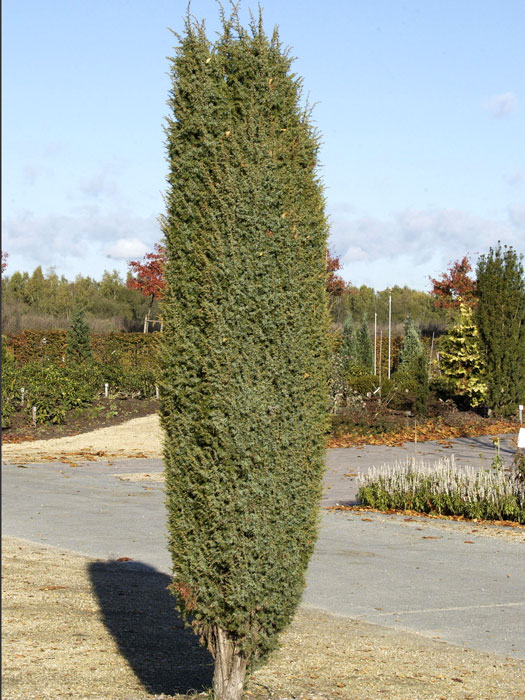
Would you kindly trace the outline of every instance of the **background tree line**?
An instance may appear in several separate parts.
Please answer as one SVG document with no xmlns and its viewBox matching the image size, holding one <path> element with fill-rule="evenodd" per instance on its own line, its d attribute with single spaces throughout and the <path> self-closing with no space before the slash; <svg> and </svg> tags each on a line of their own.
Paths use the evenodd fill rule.
<svg viewBox="0 0 525 700">
<path fill-rule="evenodd" d="M 392 317 L 391 369 L 395 372 L 407 331 L 407 324 L 424 339 L 424 353 L 430 374 L 438 374 L 443 396 L 451 397 L 464 408 L 490 405 L 500 412 L 512 413 L 515 404 L 524 402 L 523 358 L 525 354 L 524 323 L 525 304 L 522 256 L 513 249 L 498 245 L 479 259 L 475 276 L 467 256 L 455 262 L 437 279 L 429 278 L 432 285 L 430 293 L 397 286 L 379 291 L 365 285 L 359 287 L 345 282 L 339 274 L 340 262 L 337 256 L 328 253 L 326 263 L 328 292 L 333 332 L 342 339 L 352 333 L 368 338 L 373 334 L 375 313 L 377 317 L 376 365 L 378 374 L 385 377 L 388 371 L 386 337 L 390 296 Z M 69 329 L 77 311 L 81 308 L 92 331 L 100 333 L 119 331 L 135 332 L 144 330 L 144 317 L 158 318 L 161 313 L 160 303 L 165 289 L 166 250 L 161 244 L 141 260 L 128 262 L 129 271 L 125 282 L 117 271 L 105 272 L 100 281 L 79 275 L 72 283 L 51 268 L 44 274 L 40 265 L 32 274 L 17 272 L 6 276 L 7 254 L 2 253 L 2 334 L 11 334 L 29 330 Z M 353 369 L 350 375 L 370 373 L 373 362 L 355 362 L 358 355 L 345 340 Z M 404 369 L 403 378 L 415 374 Z M 426 374 L 420 366 L 418 376 Z M 379 344 L 384 350 L 377 356 Z M 341 374 L 342 365 L 335 374 Z"/>
<path fill-rule="evenodd" d="M 148 253 L 142 261 L 130 261 L 130 271 L 125 281 L 117 271 L 105 271 L 99 282 L 89 276 L 78 275 L 73 282 L 56 274 L 53 267 L 44 272 L 39 265 L 32 273 L 15 271 L 11 274 L 4 274 L 2 280 L 2 333 L 15 333 L 25 330 L 68 329 L 76 308 L 82 306 L 92 330 L 96 332 L 126 331 L 137 332 L 143 330 L 144 318 L 148 312 L 151 318 L 158 317 L 163 286 L 162 269 L 164 252 L 162 246 L 156 246 L 154 253 Z M 400 286 L 378 291 L 365 285 L 358 287 L 350 283 L 345 283 L 337 273 L 339 262 L 337 256 L 330 256 L 327 262 L 329 272 L 328 289 L 331 300 L 331 312 L 333 323 L 342 326 L 349 313 L 356 319 L 366 318 L 373 325 L 375 311 L 379 327 L 386 328 L 388 321 L 388 298 L 392 294 L 392 322 L 395 335 L 400 335 L 407 314 L 416 322 L 424 334 L 443 332 L 450 323 L 453 314 L 447 309 L 436 307 L 432 294 Z"/>
<path fill-rule="evenodd" d="M 432 389 L 442 398 L 451 399 L 462 408 L 488 407 L 497 415 L 511 416 L 516 414 L 518 405 L 525 403 L 525 280 L 522 257 L 513 248 L 499 244 L 478 259 L 475 278 L 470 275 L 472 269 L 466 257 L 456 262 L 438 279 L 432 279 L 431 300 L 435 310 L 441 313 L 447 328 L 433 327 L 430 342 L 422 343 L 423 323 L 408 312 L 409 304 L 399 304 L 399 296 L 392 291 L 392 316 L 395 324 L 395 314 L 405 313 L 404 331 L 393 335 L 402 337 L 402 343 L 394 342 L 388 350 L 390 363 L 386 370 L 396 387 L 414 395 L 412 403 L 420 415 L 425 413 L 430 379 L 434 378 Z M 382 344 L 382 361 L 374 358 L 370 333 L 370 311 L 354 312 L 351 306 L 352 298 L 345 300 L 345 295 L 352 295 L 352 288 L 345 287 L 339 291 L 339 309 L 346 308 L 344 322 L 335 332 L 340 334 L 334 364 L 335 408 L 343 399 L 342 407 L 346 408 L 349 387 L 381 385 L 381 366 L 384 378 L 384 341 Z M 368 385 L 362 378 L 369 377 Z"/>
<path fill-rule="evenodd" d="M 73 282 L 62 276 L 58 276 L 52 267 L 44 273 L 39 265 L 32 274 L 17 271 L 2 276 L 2 333 L 16 333 L 24 330 L 69 329 L 76 308 L 84 308 L 91 329 L 96 332 L 127 331 L 139 331 L 143 330 L 144 318 L 150 305 L 150 299 L 141 293 L 140 289 L 132 288 L 129 284 L 132 274 L 128 275 L 128 280 L 123 280 L 116 270 L 112 272 L 106 271 L 99 281 L 87 276 L 78 275 Z M 158 302 L 155 299 L 152 312 L 153 318 L 158 310 Z"/>
<path fill-rule="evenodd" d="M 337 324 L 343 325 L 349 313 L 356 319 L 366 318 L 371 325 L 374 320 L 374 313 L 377 313 L 377 322 L 379 327 L 386 328 L 388 321 L 389 296 L 392 296 L 392 323 L 396 336 L 401 333 L 405 319 L 408 315 L 416 322 L 424 334 L 441 333 L 450 325 L 452 315 L 449 310 L 436 307 L 432 294 L 412 289 L 407 286 L 395 286 L 378 291 L 366 285 L 356 286 L 348 283 L 338 296 L 332 298 L 331 308 L 333 321 Z"/>
</svg>

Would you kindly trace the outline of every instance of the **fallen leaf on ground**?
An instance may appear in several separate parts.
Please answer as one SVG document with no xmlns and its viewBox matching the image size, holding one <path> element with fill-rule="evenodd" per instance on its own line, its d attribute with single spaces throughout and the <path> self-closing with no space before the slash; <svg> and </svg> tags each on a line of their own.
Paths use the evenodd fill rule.
<svg viewBox="0 0 525 700">
<path fill-rule="evenodd" d="M 49 586 L 44 586 L 39 588 L 40 591 L 48 591 L 55 590 L 64 589 L 67 587 L 60 585 L 51 585 Z"/>
<path fill-rule="evenodd" d="M 444 447 L 450 447 L 450 440 L 459 437 L 473 437 L 498 434 L 517 433 L 519 427 L 515 421 L 498 420 L 490 421 L 487 425 L 487 419 L 477 419 L 473 418 L 461 426 L 452 426 L 443 424 L 439 419 L 431 419 L 417 426 L 417 442 L 436 441 Z M 414 443 L 414 430 L 413 426 L 400 428 L 391 432 L 377 434 L 362 432 L 354 432 L 336 436 L 329 438 L 328 447 L 360 447 L 368 445 L 401 446 L 405 443 Z"/>
</svg>

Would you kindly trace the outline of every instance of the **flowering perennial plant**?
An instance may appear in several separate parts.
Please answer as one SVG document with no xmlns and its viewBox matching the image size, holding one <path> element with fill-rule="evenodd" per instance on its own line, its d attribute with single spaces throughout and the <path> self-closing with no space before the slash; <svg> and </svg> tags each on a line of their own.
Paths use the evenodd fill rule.
<svg viewBox="0 0 525 700">
<path fill-rule="evenodd" d="M 357 497 L 361 504 L 384 510 L 389 509 L 414 510 L 419 512 L 461 516 L 473 519 L 510 520 L 525 524 L 525 484 L 519 477 L 517 471 L 506 472 L 500 469 L 483 470 L 468 466 L 457 466 L 453 457 L 443 458 L 433 464 L 422 461 L 416 462 L 415 458 L 378 468 L 374 467 L 367 473 L 359 476 L 360 486 Z"/>
</svg>

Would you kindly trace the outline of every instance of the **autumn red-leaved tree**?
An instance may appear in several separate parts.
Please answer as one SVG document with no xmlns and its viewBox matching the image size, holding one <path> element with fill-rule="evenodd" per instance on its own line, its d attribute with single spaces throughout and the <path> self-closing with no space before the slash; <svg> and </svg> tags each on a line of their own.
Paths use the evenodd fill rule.
<svg viewBox="0 0 525 700">
<path fill-rule="evenodd" d="M 464 256 L 461 260 L 452 263 L 448 271 L 442 274 L 440 279 L 429 278 L 433 286 L 430 293 L 434 298 L 435 305 L 440 308 L 450 308 L 459 309 L 462 302 L 472 309 L 476 304 L 476 281 L 468 275 L 472 270 L 468 257 Z"/>
<path fill-rule="evenodd" d="M 7 266 L 7 261 L 8 253 L 3 251 L 1 253 L 1 272 L 3 273 L 5 270 Z"/>
<path fill-rule="evenodd" d="M 340 260 L 338 256 L 332 255 L 328 251 L 326 260 L 328 274 L 327 285 L 327 291 L 330 297 L 341 296 L 346 288 L 346 283 L 340 275 L 336 274 L 341 268 Z"/>
<path fill-rule="evenodd" d="M 155 243 L 154 252 L 145 254 L 142 261 L 133 261 L 127 262 L 132 274 L 128 279 L 127 284 L 128 288 L 139 290 L 146 297 L 150 297 L 149 312 L 154 302 L 154 301 L 163 297 L 165 289 L 164 271 L 166 260 L 166 252 L 164 246 Z"/>
</svg>

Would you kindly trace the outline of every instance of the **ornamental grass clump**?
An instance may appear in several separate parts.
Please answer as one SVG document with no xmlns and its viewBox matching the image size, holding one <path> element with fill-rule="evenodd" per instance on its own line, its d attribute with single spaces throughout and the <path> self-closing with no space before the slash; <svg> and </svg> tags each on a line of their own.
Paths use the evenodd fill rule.
<svg viewBox="0 0 525 700">
<path fill-rule="evenodd" d="M 373 467 L 368 473 L 358 476 L 361 483 L 357 497 L 361 504 L 384 510 L 388 509 L 411 510 L 427 513 L 462 516 L 470 519 L 510 520 L 525 523 L 525 485 L 516 470 L 510 473 L 497 469 L 487 470 L 456 466 L 453 455 L 450 459 L 444 458 L 432 464 L 412 459 L 379 468 Z"/>
</svg>

